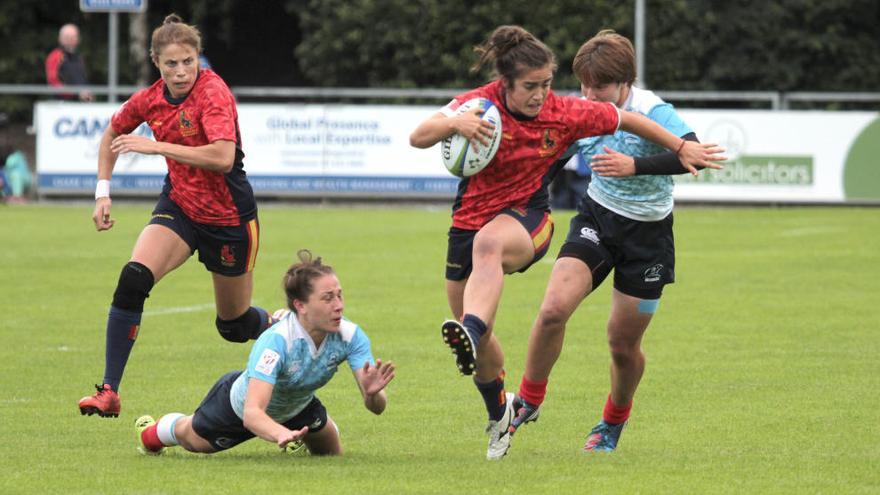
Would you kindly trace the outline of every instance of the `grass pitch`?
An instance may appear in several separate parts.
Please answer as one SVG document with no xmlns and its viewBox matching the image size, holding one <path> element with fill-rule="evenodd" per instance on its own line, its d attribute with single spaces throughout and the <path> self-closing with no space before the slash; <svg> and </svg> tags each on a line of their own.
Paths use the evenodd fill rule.
<svg viewBox="0 0 880 495">
<path fill-rule="evenodd" d="M 485 460 L 485 412 L 470 379 L 459 376 L 439 334 L 439 324 L 448 316 L 443 277 L 448 208 L 328 208 L 270 205 L 261 209 L 262 240 L 255 276 L 254 303 L 272 309 L 283 305 L 280 277 L 300 248 L 309 248 L 338 270 L 346 298 L 346 315 L 366 329 L 376 356 L 398 364 L 386 413 L 376 418 L 364 408 L 347 366 L 318 394 L 340 427 L 346 453 L 342 458 L 291 457 L 258 438 L 224 453 L 206 456 L 175 449 L 162 457 L 142 457 L 136 452 L 133 422 L 140 414 L 191 413 L 218 375 L 245 365 L 250 346 L 226 343 L 215 333 L 210 276 L 194 258 L 159 283 L 148 300 L 140 334 L 122 383 L 122 414 L 117 420 L 80 416 L 75 404 L 103 375 L 104 323 L 117 279 L 152 206 L 118 204 L 112 209 L 118 224 L 110 232 L 94 233 L 90 205 L 40 205 L 0 209 L 4 251 L 0 259 L 0 440 L 0 493 L 243 493 L 291 491 L 297 493 L 877 493 L 880 489 L 880 342 L 880 208 L 680 208 L 676 213 L 677 283 L 669 287 L 643 343 L 649 363 L 618 451 L 610 455 L 580 454 L 584 435 L 599 418 L 609 384 L 604 328 L 608 313 L 610 281 L 589 297 L 569 324 L 564 352 L 554 371 L 541 419 L 519 431 L 507 458 L 494 464 Z M 507 353 L 508 390 L 516 390 L 522 373 L 527 337 L 571 212 L 559 212 L 552 253 L 526 273 L 508 277 L 495 328 Z"/>
</svg>

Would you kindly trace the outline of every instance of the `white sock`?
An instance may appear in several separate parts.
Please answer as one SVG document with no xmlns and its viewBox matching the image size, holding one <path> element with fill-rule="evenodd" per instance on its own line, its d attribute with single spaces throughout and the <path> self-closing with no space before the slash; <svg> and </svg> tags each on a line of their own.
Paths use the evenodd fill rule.
<svg viewBox="0 0 880 495">
<path fill-rule="evenodd" d="M 174 446 L 179 445 L 174 432 L 174 428 L 177 421 L 186 415 L 179 413 L 169 413 L 160 418 L 157 424 L 157 436 L 164 446 Z"/>
</svg>

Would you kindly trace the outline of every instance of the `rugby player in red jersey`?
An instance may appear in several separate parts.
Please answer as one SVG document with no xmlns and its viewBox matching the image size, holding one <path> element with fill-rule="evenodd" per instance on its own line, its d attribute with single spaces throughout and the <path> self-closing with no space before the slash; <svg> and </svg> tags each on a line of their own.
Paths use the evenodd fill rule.
<svg viewBox="0 0 880 495">
<path fill-rule="evenodd" d="M 243 168 L 241 142 L 235 101 L 225 82 L 211 70 L 199 70 L 198 57 L 201 47 L 200 32 L 172 13 L 152 34 L 151 57 L 162 77 L 152 85 L 134 94 L 113 116 L 99 145 L 98 180 L 93 220 L 99 232 L 113 227 L 109 184 L 117 156 L 122 153 L 160 154 L 166 158 L 168 170 L 160 196 L 149 223 L 137 239 L 130 260 L 122 269 L 107 320 L 104 378 L 96 393 L 79 400 L 81 414 L 115 417 L 121 412 L 118 391 L 126 363 L 138 333 L 145 300 L 156 283 L 198 251 L 199 259 L 212 274 L 217 315 L 216 326 L 222 338 L 235 342 L 244 342 L 258 337 L 272 321 L 265 310 L 250 306 L 253 284 L 252 274 L 259 245 L 259 231 L 256 202 Z M 156 141 L 131 133 L 144 121 L 152 130 Z"/>
<path fill-rule="evenodd" d="M 641 115 L 618 110 L 614 104 L 556 95 L 549 89 L 557 66 L 553 52 L 538 39 L 519 26 L 501 26 L 494 31 L 486 42 L 476 48 L 479 58 L 472 70 L 476 71 L 489 64 L 493 65 L 497 80 L 456 97 L 446 107 L 420 124 L 410 135 L 411 146 L 428 148 L 454 133 L 487 145 L 493 125 L 479 118 L 477 109 L 455 116 L 454 111 L 460 104 L 477 97 L 487 98 L 497 105 L 501 114 L 502 141 L 492 161 L 482 172 L 461 180 L 453 207 L 453 221 L 449 234 L 446 269 L 448 303 L 456 320 L 447 320 L 441 327 L 443 339 L 456 356 L 457 368 L 465 375 L 474 374 L 474 381 L 485 402 L 489 417 L 487 459 L 501 459 L 509 449 L 510 437 L 508 430 L 516 410 L 514 394 L 507 394 L 504 388 L 503 353 L 492 329 L 503 286 L 503 275 L 526 270 L 546 254 L 553 232 L 553 222 L 550 216 L 548 186 L 558 169 L 553 165 L 575 140 L 584 137 L 614 133 L 618 128 L 638 135 L 676 152 L 685 165 L 706 166 L 711 155 L 707 145 L 683 140 Z"/>
</svg>

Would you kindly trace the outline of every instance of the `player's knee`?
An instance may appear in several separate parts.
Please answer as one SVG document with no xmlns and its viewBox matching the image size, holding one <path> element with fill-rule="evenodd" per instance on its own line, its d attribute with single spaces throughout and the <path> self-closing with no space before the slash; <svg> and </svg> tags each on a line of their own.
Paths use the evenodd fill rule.
<svg viewBox="0 0 880 495">
<path fill-rule="evenodd" d="M 220 335 L 226 340 L 231 342 L 242 343 L 259 336 L 260 330 L 260 315 L 252 306 L 243 315 L 231 320 L 223 320 L 218 316 L 214 322 Z"/>
<path fill-rule="evenodd" d="M 232 320 L 223 320 L 218 316 L 215 321 L 216 327 L 220 335 L 226 340 L 231 342 L 242 343 L 249 340 L 249 335 L 239 318 Z"/>
<path fill-rule="evenodd" d="M 479 259 L 482 260 L 496 258 L 500 259 L 502 254 L 503 246 L 502 242 L 496 238 L 488 235 L 479 235 L 482 233 L 478 233 L 475 238 L 472 250 L 472 256 L 475 260 Z"/>
<path fill-rule="evenodd" d="M 148 267 L 138 262 L 129 262 L 122 269 L 116 289 L 114 293 L 112 305 L 117 308 L 128 311 L 142 313 L 145 300 L 148 296 L 154 284 L 154 276 Z"/>
<path fill-rule="evenodd" d="M 559 303 L 552 301 L 545 301 L 539 312 L 537 325 L 543 332 L 557 332 L 564 331 L 570 313 Z"/>
<path fill-rule="evenodd" d="M 610 356 L 615 367 L 619 369 L 630 369 L 644 366 L 645 358 L 644 354 L 639 349 L 633 352 L 618 352 L 612 351 Z"/>
<path fill-rule="evenodd" d="M 625 339 L 609 339 L 609 349 L 612 359 L 617 366 L 626 366 L 640 359 L 642 352 L 638 341 L 632 341 Z"/>
</svg>

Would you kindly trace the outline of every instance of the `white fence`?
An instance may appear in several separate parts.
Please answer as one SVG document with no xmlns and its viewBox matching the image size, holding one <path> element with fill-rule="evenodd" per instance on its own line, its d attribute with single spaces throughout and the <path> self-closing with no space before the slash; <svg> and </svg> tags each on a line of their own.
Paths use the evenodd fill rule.
<svg viewBox="0 0 880 495">
<path fill-rule="evenodd" d="M 787 110 L 798 104 L 819 102 L 834 103 L 854 103 L 875 104 L 880 103 L 880 92 L 791 92 L 769 91 L 690 91 L 654 90 L 658 95 L 667 100 L 675 102 L 756 102 L 773 110 Z M 346 88 L 288 87 L 250 87 L 241 86 L 230 88 L 238 98 L 259 99 L 293 99 L 312 100 L 325 99 L 386 100 L 395 99 L 444 100 L 461 93 L 463 89 L 427 88 Z M 0 84 L 0 94 L 17 95 L 59 95 L 88 91 L 97 96 L 109 95 L 111 101 L 115 101 L 117 95 L 127 96 L 142 88 L 128 85 L 111 87 L 102 85 L 70 86 L 60 88 L 37 84 Z M 574 92 L 560 89 L 558 93 Z"/>
</svg>

